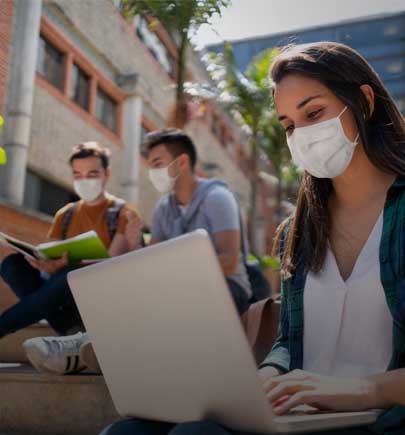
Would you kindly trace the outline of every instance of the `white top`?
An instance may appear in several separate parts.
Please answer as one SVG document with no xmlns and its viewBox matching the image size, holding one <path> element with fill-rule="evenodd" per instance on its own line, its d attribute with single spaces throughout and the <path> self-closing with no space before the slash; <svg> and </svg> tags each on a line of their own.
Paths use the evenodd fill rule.
<svg viewBox="0 0 405 435">
<path fill-rule="evenodd" d="M 346 281 L 342 279 L 333 253 L 329 247 L 322 271 L 316 274 L 308 272 L 304 292 L 304 343 L 303 368 L 308 371 L 333 376 L 349 377 L 364 376 L 386 370 L 392 354 L 392 317 L 389 311 L 380 277 L 379 251 L 383 222 L 383 213 L 381 213 L 355 264 L 353 271 Z"/>
</svg>

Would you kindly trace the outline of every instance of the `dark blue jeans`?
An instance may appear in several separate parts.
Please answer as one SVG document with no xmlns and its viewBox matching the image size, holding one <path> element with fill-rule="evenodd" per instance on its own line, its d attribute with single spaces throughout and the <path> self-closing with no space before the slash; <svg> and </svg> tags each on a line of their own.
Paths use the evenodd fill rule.
<svg viewBox="0 0 405 435">
<path fill-rule="evenodd" d="M 82 329 L 82 323 L 79 312 L 75 303 L 67 282 L 67 273 L 77 267 L 67 267 L 47 279 L 42 278 L 40 272 L 29 264 L 21 254 L 11 254 L 0 265 L 0 275 L 21 301 L 0 314 L 0 338 L 14 332 L 45 319 L 58 334 L 65 335 L 70 329 L 78 327 Z"/>
<path fill-rule="evenodd" d="M 254 435 L 238 432 L 230 431 L 212 422 L 207 421 L 184 423 L 176 425 L 167 423 L 156 422 L 133 419 L 116 422 L 107 428 L 99 435 Z M 341 429 L 336 431 L 317 432 L 313 435 L 369 435 L 372 433 L 366 428 Z"/>
</svg>

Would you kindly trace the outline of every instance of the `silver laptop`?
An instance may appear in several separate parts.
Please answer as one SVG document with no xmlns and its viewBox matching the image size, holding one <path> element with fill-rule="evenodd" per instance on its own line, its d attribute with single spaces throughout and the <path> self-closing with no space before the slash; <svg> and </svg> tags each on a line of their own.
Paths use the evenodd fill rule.
<svg viewBox="0 0 405 435">
<path fill-rule="evenodd" d="M 69 273 L 68 280 L 96 353 L 117 411 L 122 415 L 169 422 L 179 422 L 209 419 L 235 430 L 257 433 L 297 433 L 373 423 L 377 413 L 370 412 L 275 416 L 266 398 L 252 354 L 208 235 L 204 230 L 199 231 Z"/>
</svg>

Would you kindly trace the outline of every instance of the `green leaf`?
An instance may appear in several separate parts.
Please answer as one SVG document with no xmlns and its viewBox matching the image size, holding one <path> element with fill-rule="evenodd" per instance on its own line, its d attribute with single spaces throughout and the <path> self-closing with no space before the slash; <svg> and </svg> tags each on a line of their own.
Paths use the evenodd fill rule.
<svg viewBox="0 0 405 435">
<path fill-rule="evenodd" d="M 278 257 L 268 256 L 270 255 L 256 256 L 251 254 L 247 256 L 248 261 L 257 261 L 261 264 L 260 265 L 263 270 L 269 268 L 276 270 L 280 270 L 281 265 L 280 260 Z"/>
<path fill-rule="evenodd" d="M 7 162 L 7 158 L 6 153 L 4 149 L 0 147 L 0 165 L 5 165 Z"/>
<path fill-rule="evenodd" d="M 264 268 L 270 268 L 275 270 L 279 270 L 281 265 L 280 263 L 280 259 L 277 257 L 267 256 L 263 256 L 261 257 L 260 258 L 260 263 L 263 269 Z"/>
<path fill-rule="evenodd" d="M 4 122 L 3 118 L 0 114 L 0 128 L 3 126 Z"/>
</svg>

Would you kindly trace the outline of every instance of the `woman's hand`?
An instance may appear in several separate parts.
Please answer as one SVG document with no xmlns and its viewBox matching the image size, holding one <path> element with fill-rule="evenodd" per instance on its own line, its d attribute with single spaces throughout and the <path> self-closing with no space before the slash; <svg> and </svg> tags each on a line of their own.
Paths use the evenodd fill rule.
<svg viewBox="0 0 405 435">
<path fill-rule="evenodd" d="M 265 390 L 266 391 L 273 378 L 280 375 L 280 373 L 275 367 L 269 366 L 265 366 L 258 371 L 259 376 L 263 382 Z"/>
<path fill-rule="evenodd" d="M 65 252 L 60 259 L 55 260 L 47 259 L 40 259 L 42 260 L 33 259 L 29 257 L 25 257 L 26 261 L 33 267 L 36 269 L 49 274 L 52 275 L 56 273 L 68 265 L 68 252 Z"/>
<path fill-rule="evenodd" d="M 127 222 L 125 230 L 125 236 L 127 241 L 128 247 L 130 251 L 140 248 L 142 233 L 142 229 L 144 224 L 142 220 L 137 213 L 129 210 L 126 213 Z"/>
<path fill-rule="evenodd" d="M 372 379 L 352 378 L 338 378 L 318 375 L 300 370 L 295 370 L 290 373 L 272 378 L 266 385 L 266 392 L 268 400 L 271 402 L 276 414 L 285 414 L 291 409 L 299 405 L 309 405 L 321 410 L 344 411 L 362 411 L 378 407 L 377 392 L 377 385 Z"/>
</svg>

